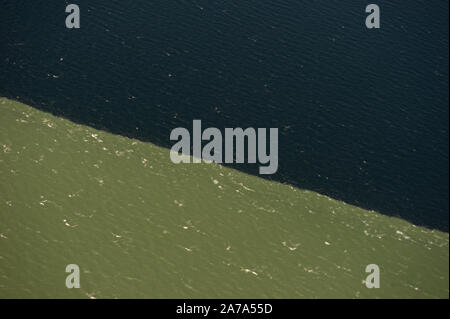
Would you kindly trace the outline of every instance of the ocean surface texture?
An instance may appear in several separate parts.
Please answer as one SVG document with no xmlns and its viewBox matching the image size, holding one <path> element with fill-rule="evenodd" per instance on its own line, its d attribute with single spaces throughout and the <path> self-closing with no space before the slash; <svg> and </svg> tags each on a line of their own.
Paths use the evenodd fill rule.
<svg viewBox="0 0 450 319">
<path fill-rule="evenodd" d="M 0 98 L 0 175 L 2 179 L 0 197 L 0 297 L 119 298 L 427 298 L 449 298 L 449 234 L 416 226 L 404 220 L 361 209 L 313 192 L 269 181 L 215 164 L 178 165 L 167 162 L 168 150 L 150 144 L 100 131 L 55 117 L 22 104 Z M 368 264 L 378 264 L 381 272 L 380 289 L 368 289 L 363 282 L 368 275 L 365 271 Z M 80 268 L 81 289 L 66 289 L 67 264 L 77 264 Z"/>
<path fill-rule="evenodd" d="M 381 8 L 381 29 L 368 30 L 365 25 L 367 1 L 355 0 L 219 0 L 73 0 L 81 9 L 81 29 L 66 29 L 65 1 L 4 0 L 0 5 L 0 260 L 0 297 L 413 297 L 448 297 L 449 221 L 448 1 L 402 0 L 374 0 Z M 170 131 L 179 126 L 191 129 L 193 119 L 201 119 L 202 127 L 279 127 L 279 169 L 275 175 L 258 176 L 258 165 L 173 165 L 169 159 Z M 382 270 L 382 289 L 365 289 L 365 265 L 377 263 Z M 65 265 L 77 263 L 82 271 L 82 289 L 65 289 Z"/>
</svg>

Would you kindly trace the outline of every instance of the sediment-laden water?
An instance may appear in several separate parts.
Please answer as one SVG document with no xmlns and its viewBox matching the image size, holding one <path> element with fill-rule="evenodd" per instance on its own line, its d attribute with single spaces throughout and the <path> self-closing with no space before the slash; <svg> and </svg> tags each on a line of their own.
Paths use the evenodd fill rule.
<svg viewBox="0 0 450 319">
<path fill-rule="evenodd" d="M 175 165 L 170 162 L 168 149 L 80 125 L 1 97 L 0 111 L 0 298 L 53 297 L 74 298 L 219 298 L 282 298 L 338 297 L 359 298 L 376 297 L 449 298 L 449 237 L 447 233 L 416 226 L 404 220 L 390 217 L 340 202 L 314 192 L 270 181 L 215 164 Z M 363 282 L 367 275 L 364 268 L 369 264 L 377 264 L 381 270 L 381 288 L 368 290 Z M 78 264 L 81 271 L 81 289 L 66 289 L 67 264 Z"/>
</svg>

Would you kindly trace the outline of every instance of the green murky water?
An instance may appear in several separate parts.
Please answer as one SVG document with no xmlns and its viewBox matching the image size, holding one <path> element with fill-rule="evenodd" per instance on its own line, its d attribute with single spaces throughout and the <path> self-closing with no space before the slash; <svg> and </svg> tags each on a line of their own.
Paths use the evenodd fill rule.
<svg viewBox="0 0 450 319">
<path fill-rule="evenodd" d="M 17 298 L 54 297 L 71 298 L 263 298 L 358 297 L 362 298 L 385 297 L 449 298 L 449 234 L 414 226 L 405 221 L 358 208 L 315 193 L 268 181 L 213 164 L 172 164 L 167 149 L 75 124 L 65 119 L 55 117 L 22 104 L 0 98 L 0 297 Z M 381 289 L 367 289 L 364 283 L 366 264 L 378 264 L 381 270 Z M 67 289 L 65 285 L 65 266 L 76 263 L 81 268 L 81 289 Z"/>
</svg>

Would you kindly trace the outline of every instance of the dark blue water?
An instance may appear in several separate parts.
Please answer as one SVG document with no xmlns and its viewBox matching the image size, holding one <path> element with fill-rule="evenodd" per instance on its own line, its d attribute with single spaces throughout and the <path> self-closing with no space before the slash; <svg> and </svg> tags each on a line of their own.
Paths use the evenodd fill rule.
<svg viewBox="0 0 450 319">
<path fill-rule="evenodd" d="M 382 11 L 381 30 L 367 30 L 364 23 L 367 1 L 233 0 L 170 0 L 74 1 L 81 7 L 81 30 L 65 29 L 65 2 L 8 0 L 1 3 L 0 20 L 0 93 L 77 122 L 169 147 L 169 131 L 178 126 L 190 127 L 193 119 L 201 119 L 205 127 L 280 127 L 280 153 L 278 173 L 269 178 L 319 192 L 353 204 L 403 218 L 417 224 L 448 231 L 449 219 L 448 126 L 448 1 L 371 1 L 380 5 Z M 234 166 L 249 173 L 257 174 L 257 166 Z"/>
</svg>

